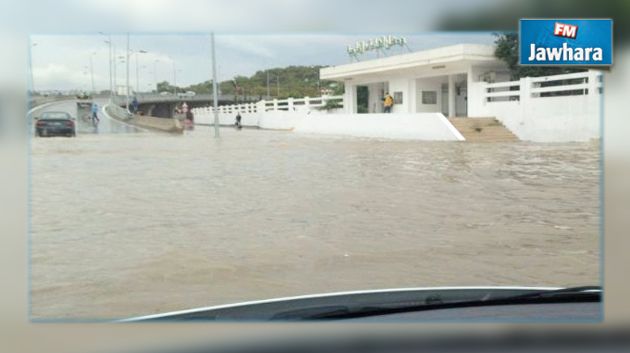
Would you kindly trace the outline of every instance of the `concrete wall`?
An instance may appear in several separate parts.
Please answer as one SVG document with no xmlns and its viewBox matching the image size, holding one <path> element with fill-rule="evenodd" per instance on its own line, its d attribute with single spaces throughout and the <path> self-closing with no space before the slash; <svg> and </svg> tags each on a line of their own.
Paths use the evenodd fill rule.
<svg viewBox="0 0 630 353">
<path fill-rule="evenodd" d="M 403 100 L 402 104 L 394 104 L 392 111 L 394 113 L 407 113 L 413 111 L 413 109 L 410 109 L 410 92 L 413 92 L 410 88 L 412 80 L 406 77 L 401 78 L 393 78 L 388 81 L 389 94 L 393 97 L 395 96 L 395 92 L 403 92 Z"/>
<path fill-rule="evenodd" d="M 540 142 L 557 142 L 586 141 L 600 137 L 600 113 L 602 96 L 599 92 L 600 83 L 598 79 L 599 73 L 594 71 L 584 73 L 561 75 L 533 78 L 524 78 L 519 81 L 513 81 L 510 86 L 519 90 L 507 91 L 506 87 L 496 87 L 495 94 L 505 94 L 504 101 L 488 101 L 488 85 L 482 82 L 473 83 L 469 88 L 469 117 L 495 117 L 522 140 Z M 536 82 L 553 81 L 560 77 L 573 78 L 577 77 L 587 78 L 589 83 L 542 88 L 537 86 Z M 588 94 L 540 97 L 540 92 L 548 92 L 552 90 L 561 91 L 576 88 L 588 89 Z M 493 85 L 504 85 L 504 83 L 497 83 Z"/>
<path fill-rule="evenodd" d="M 441 86 L 445 79 L 444 77 L 436 77 L 430 78 L 417 79 L 415 83 L 416 85 L 416 92 L 415 90 L 416 99 L 415 112 L 441 112 L 442 103 L 442 99 L 448 97 L 442 97 Z M 435 91 L 437 96 L 436 104 L 422 104 L 422 91 Z"/>
<path fill-rule="evenodd" d="M 296 121 L 295 132 L 305 133 L 365 137 L 442 141 L 456 141 L 462 139 L 443 115 L 438 113 L 398 114 L 394 113 L 388 114 L 379 114 L 354 115 L 344 114 L 335 114 L 313 117 L 304 117 Z"/>
<path fill-rule="evenodd" d="M 107 104 L 104 109 L 108 116 L 114 119 L 122 121 L 125 123 L 147 129 L 171 133 L 183 133 L 183 127 L 179 120 L 170 118 L 163 118 L 148 116 L 136 115 L 129 115 L 124 109 L 112 104 Z"/>
<path fill-rule="evenodd" d="M 536 98 L 536 101 L 525 106 L 518 101 L 494 102 L 487 104 L 487 116 L 494 116 L 522 140 L 540 142 L 559 142 L 586 141 L 600 137 L 599 103 L 590 101 L 587 96 L 563 96 L 561 97 L 550 97 Z"/>
<path fill-rule="evenodd" d="M 375 114 L 318 114 L 303 112 L 270 111 L 262 113 L 242 113 L 242 125 L 247 126 L 258 127 L 264 129 L 289 130 L 296 132 L 303 133 L 383 138 L 448 141 L 455 141 L 463 139 L 446 118 L 439 113 L 398 114 L 394 113 L 388 114 L 381 113 Z M 213 124 L 213 116 L 209 112 L 195 116 L 195 122 L 199 124 Z M 220 125 L 232 125 L 235 117 L 220 113 Z"/>
<path fill-rule="evenodd" d="M 259 118 L 260 114 L 256 113 L 241 113 L 241 123 L 243 126 L 258 127 L 259 125 Z M 199 113 L 195 114 L 194 119 L 196 124 L 206 125 L 210 125 L 214 123 L 214 115 L 208 111 L 209 112 Z M 235 120 L 236 114 L 229 114 L 219 113 L 219 125 L 235 125 Z"/>
</svg>

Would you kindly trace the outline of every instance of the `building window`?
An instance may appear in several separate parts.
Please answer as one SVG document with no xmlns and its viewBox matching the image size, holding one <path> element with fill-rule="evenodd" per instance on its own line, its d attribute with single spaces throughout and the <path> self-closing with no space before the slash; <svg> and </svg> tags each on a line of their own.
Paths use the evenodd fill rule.
<svg viewBox="0 0 630 353">
<path fill-rule="evenodd" d="M 403 102 L 403 93 L 401 92 L 394 92 L 394 103 L 397 104 L 402 104 Z"/>
<path fill-rule="evenodd" d="M 422 104 L 433 105 L 437 104 L 437 92 L 435 91 L 422 91 Z"/>
</svg>

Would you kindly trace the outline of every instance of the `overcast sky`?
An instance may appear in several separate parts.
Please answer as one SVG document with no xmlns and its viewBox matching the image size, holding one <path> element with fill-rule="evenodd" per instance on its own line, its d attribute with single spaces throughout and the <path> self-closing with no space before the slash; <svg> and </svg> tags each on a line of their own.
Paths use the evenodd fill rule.
<svg viewBox="0 0 630 353">
<path fill-rule="evenodd" d="M 258 70 L 293 65 L 336 65 L 350 62 L 345 48 L 359 40 L 365 40 L 377 37 L 384 34 L 358 35 L 318 35 L 290 34 L 257 35 L 245 34 L 232 35 L 220 34 L 215 37 L 219 80 L 223 81 L 238 75 L 250 76 Z M 109 69 L 107 35 L 96 34 L 92 35 L 31 35 L 33 75 L 36 90 L 48 90 L 91 89 L 90 57 L 92 61 L 95 89 L 100 90 L 109 89 Z M 139 84 L 142 91 L 153 88 L 156 80 L 173 82 L 173 63 L 175 64 L 177 84 L 185 86 L 211 79 L 211 65 L 210 36 L 206 34 L 130 34 L 130 46 L 131 50 L 143 50 L 147 52 L 138 54 Z M 461 43 L 493 44 L 494 38 L 491 33 L 428 33 L 413 35 L 405 34 L 410 51 L 414 51 Z M 124 58 L 126 47 L 126 34 L 112 35 L 116 56 Z M 117 84 L 124 84 L 126 66 L 119 57 L 117 67 Z M 130 62 L 130 85 L 136 86 L 136 55 L 132 55 Z M 391 55 L 409 51 L 401 48 L 391 48 Z M 363 61 L 375 56 L 364 54 Z"/>
</svg>

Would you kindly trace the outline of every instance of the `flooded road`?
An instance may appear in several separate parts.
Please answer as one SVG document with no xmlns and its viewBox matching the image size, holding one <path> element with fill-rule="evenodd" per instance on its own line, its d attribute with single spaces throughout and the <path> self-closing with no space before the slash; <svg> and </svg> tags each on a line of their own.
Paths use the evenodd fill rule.
<svg viewBox="0 0 630 353">
<path fill-rule="evenodd" d="M 211 129 L 201 128 L 183 136 L 147 133 L 135 134 L 81 134 L 76 138 L 34 138 L 31 143 L 31 306 L 33 318 L 117 318 L 248 300 L 336 291 L 400 287 L 491 285 L 573 286 L 599 283 L 599 145 L 595 143 L 567 144 L 489 144 L 399 141 L 302 135 L 289 132 L 222 129 L 222 138 L 215 141 Z"/>
<path fill-rule="evenodd" d="M 144 131 L 133 126 L 110 118 L 102 112 L 102 107 L 108 103 L 108 99 L 96 99 L 95 101 L 99 107 L 99 111 L 98 115 L 100 122 L 95 125 L 90 119 L 90 108 L 77 108 L 77 101 L 73 100 L 63 101 L 33 109 L 32 116 L 38 116 L 47 111 L 63 111 L 69 113 L 75 119 L 77 128 L 77 134 L 102 134 L 125 133 L 136 133 Z"/>
</svg>

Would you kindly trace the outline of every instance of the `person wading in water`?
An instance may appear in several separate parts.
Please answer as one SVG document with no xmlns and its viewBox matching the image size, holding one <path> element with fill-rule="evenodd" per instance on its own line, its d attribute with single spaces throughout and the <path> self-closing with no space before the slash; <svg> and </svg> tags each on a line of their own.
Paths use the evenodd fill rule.
<svg viewBox="0 0 630 353">
<path fill-rule="evenodd" d="M 240 130 L 242 127 L 241 122 L 242 116 L 241 118 L 240 112 L 237 112 L 237 114 L 235 118 L 235 127 Z"/>
</svg>

